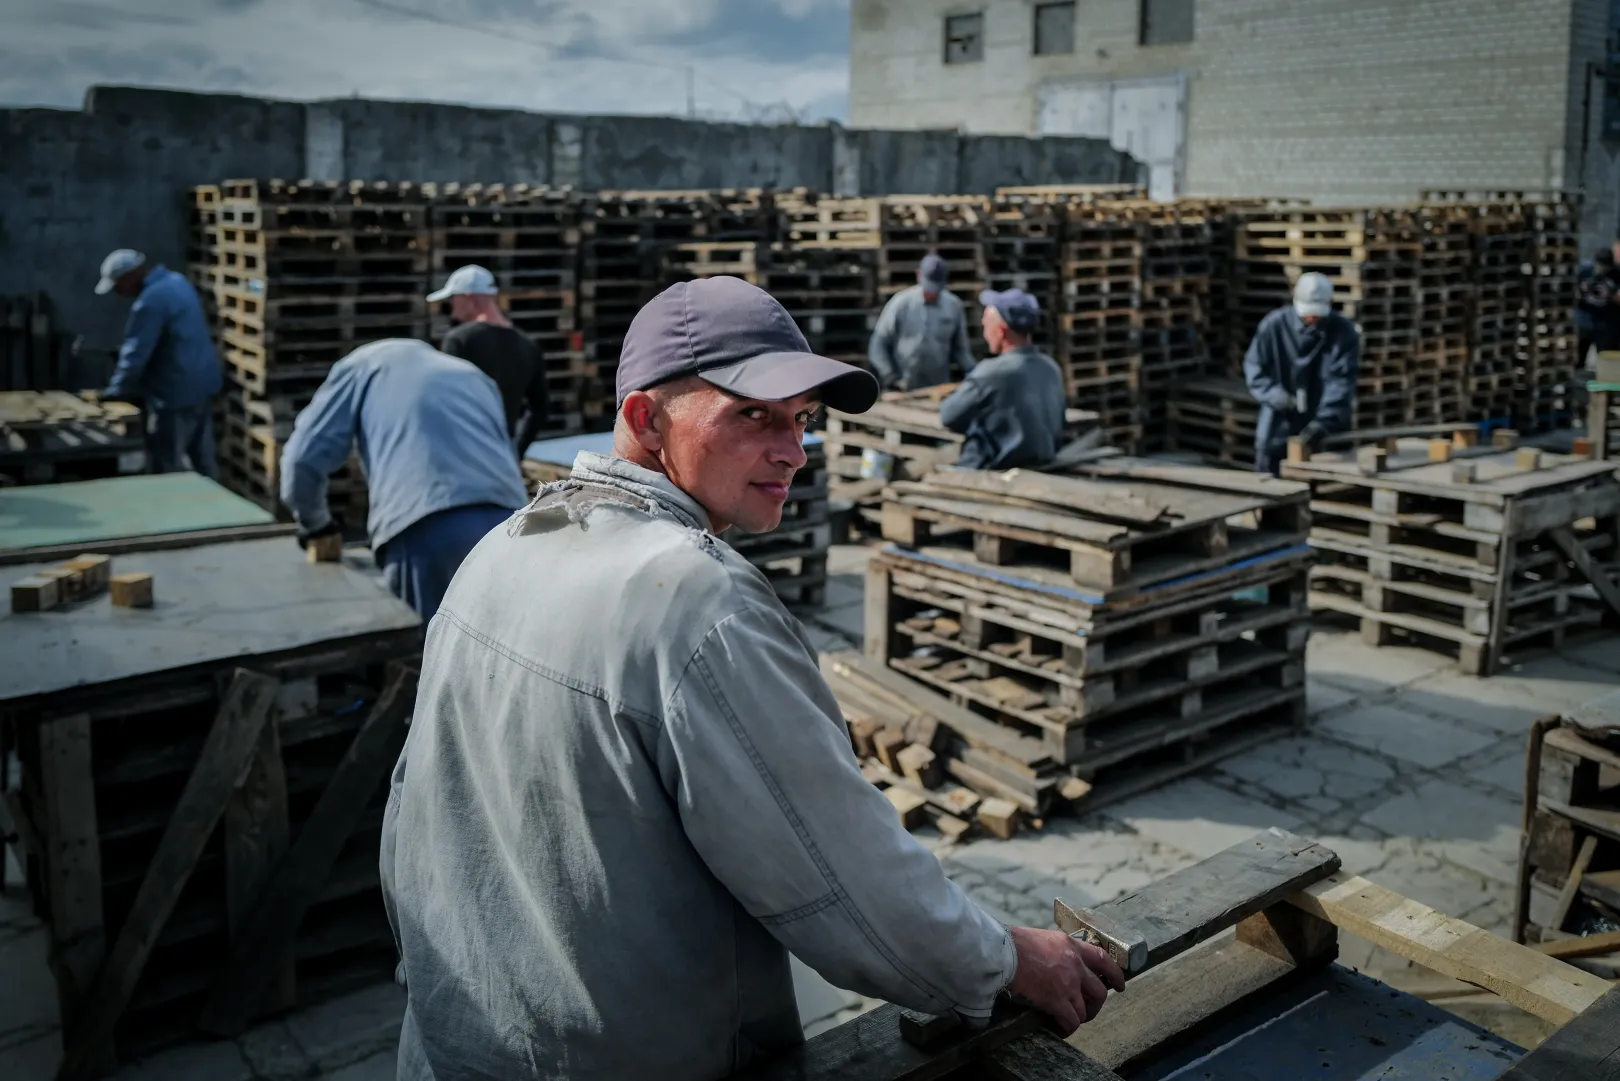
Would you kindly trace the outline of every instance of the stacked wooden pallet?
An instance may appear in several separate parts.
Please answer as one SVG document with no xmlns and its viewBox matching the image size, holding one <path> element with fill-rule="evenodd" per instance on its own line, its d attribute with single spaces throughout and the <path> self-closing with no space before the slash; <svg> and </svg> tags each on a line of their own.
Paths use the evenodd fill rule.
<svg viewBox="0 0 1620 1081">
<path fill-rule="evenodd" d="M 0 296 L 0 391 L 46 390 L 69 385 L 63 378 L 62 351 L 53 322 L 49 298 L 43 292 L 29 295 Z"/>
<path fill-rule="evenodd" d="M 1593 455 L 1599 459 L 1620 461 L 1620 383 L 1607 383 L 1592 381 L 1587 384 L 1588 397 L 1587 432 Z"/>
<path fill-rule="evenodd" d="M 460 266 L 480 264 L 494 274 L 501 289 L 500 304 L 515 328 L 527 334 L 541 352 L 548 386 L 548 427 L 544 435 L 561 435 L 583 430 L 583 404 L 592 382 L 576 320 L 576 254 L 579 243 L 577 198 L 568 190 L 512 185 L 448 185 L 435 188 L 430 213 L 433 282 L 439 283 Z M 450 328 L 448 301 L 433 315 L 432 340 L 440 343 Z"/>
<path fill-rule="evenodd" d="M 1600 623 L 1605 606 L 1620 612 L 1620 591 L 1612 582 L 1620 563 L 1620 484 L 1612 464 L 1512 447 L 1512 432 L 1498 431 L 1495 447 L 1473 447 L 1474 432 L 1466 429 L 1449 440 L 1398 440 L 1393 448 L 1369 446 L 1350 454 L 1325 452 L 1284 466 L 1284 476 L 1313 482 L 1311 543 L 1320 558 L 1312 574 L 1312 606 L 1358 618 L 1364 639 L 1375 646 L 1400 641 L 1457 654 L 1462 670 L 1481 675 L 1493 674 L 1508 652 L 1561 642 L 1568 633 Z M 1589 600 L 1588 583 L 1598 591 L 1598 601 Z"/>
<path fill-rule="evenodd" d="M 1209 373 L 1210 356 L 1203 328 L 1209 324 L 1208 296 L 1211 277 L 1211 229 L 1207 217 L 1197 209 L 1150 204 L 1139 211 L 1145 227 L 1139 321 L 1141 327 L 1144 451 L 1159 451 L 1169 446 L 1169 403 L 1176 386 Z"/>
<path fill-rule="evenodd" d="M 1138 321 L 1144 250 L 1144 228 L 1130 208 L 1103 203 L 1071 202 L 1065 206 L 1064 242 L 1061 266 L 1062 284 L 1055 356 L 1065 373 L 1070 405 L 1098 413 L 1105 443 L 1118 447 L 1134 448 L 1142 436 L 1142 332 Z"/>
<path fill-rule="evenodd" d="M 1531 359 L 1528 339 L 1520 336 L 1529 297 L 1528 280 L 1523 270 L 1531 256 L 1533 233 L 1522 202 L 1481 203 L 1473 219 L 1475 238 L 1475 303 L 1471 325 L 1469 382 L 1471 395 L 1471 415 L 1477 419 L 1508 422 L 1520 405 L 1519 386 Z"/>
<path fill-rule="evenodd" d="M 1525 266 L 1529 279 L 1521 337 L 1528 349 L 1515 417 L 1520 429 L 1537 430 L 1570 425 L 1576 403 L 1576 370 L 1585 365 L 1585 357 L 1577 357 L 1577 341 L 1570 314 L 1575 306 L 1579 261 L 1579 199 L 1572 197 L 1566 200 L 1536 202 L 1525 207 L 1531 233 L 1529 260 Z"/>
<path fill-rule="evenodd" d="M 893 484 L 884 494 L 881 526 L 890 544 L 870 559 L 867 583 L 866 658 L 974 714 L 981 729 L 1003 733 L 1018 753 L 984 752 L 980 734 L 951 729 L 926 743 L 956 780 L 1039 815 L 1059 792 L 1063 773 L 1088 784 L 1096 800 L 1123 794 L 1303 722 L 1303 660 L 1309 617 L 1306 601 L 1308 486 L 1214 468 L 1176 466 L 1118 455 L 1102 455 L 1074 468 L 1080 475 L 947 471 Z"/>
<path fill-rule="evenodd" d="M 1211 460 L 1244 469 L 1252 468 L 1255 460 L 1255 440 L 1260 408 L 1241 379 L 1211 377 L 1179 380 L 1169 391 L 1168 414 L 1168 449 L 1200 454 Z"/>
<path fill-rule="evenodd" d="M 1403 425 L 1412 420 L 1411 376 L 1417 344 L 1417 281 L 1422 244 L 1414 211 L 1401 209 L 1314 209 L 1294 208 L 1247 213 L 1236 237 L 1238 308 L 1240 322 L 1249 329 L 1243 340 L 1245 348 L 1260 320 L 1271 310 L 1290 302 L 1294 282 L 1305 272 L 1323 273 L 1333 281 L 1335 308 L 1358 325 L 1362 341 L 1355 414 L 1356 427 L 1373 428 Z"/>
<path fill-rule="evenodd" d="M 1515 941 L 1539 942 L 1541 951 L 1565 959 L 1583 958 L 1582 965 L 1611 979 L 1620 976 L 1620 814 L 1617 792 L 1604 777 L 1620 767 L 1620 692 L 1612 692 L 1558 717 L 1548 717 L 1532 727 L 1526 774 L 1524 830 L 1514 926 Z"/>
<path fill-rule="evenodd" d="M 297 414 L 311 400 L 333 364 L 363 344 L 387 338 L 426 338 L 428 330 L 429 252 L 428 191 L 411 183 L 231 180 L 220 185 L 214 206 L 213 246 L 205 249 L 208 285 L 217 314 L 216 329 L 227 381 L 218 441 L 221 475 L 227 486 L 269 508 L 279 507 L 279 461 Z M 356 458 L 329 481 L 332 510 L 352 525 L 366 520 L 366 485 Z M 214 193 L 200 188 L 195 199 L 205 202 Z"/>
<path fill-rule="evenodd" d="M 38 484 L 102 478 L 143 471 L 147 464 L 141 410 L 127 403 L 94 400 L 60 390 L 40 392 L 28 391 L 0 391 L 0 474 L 7 478 L 7 483 Z"/>
<path fill-rule="evenodd" d="M 1439 204 L 1420 207 L 1417 218 L 1422 244 L 1418 267 L 1418 338 L 1413 360 L 1411 384 L 1414 423 L 1452 423 L 1470 415 L 1469 383 L 1470 322 L 1478 294 L 1473 274 L 1474 242 L 1471 207 Z"/>
<path fill-rule="evenodd" d="M 984 226 L 983 241 L 988 288 L 999 291 L 1016 288 L 1035 296 L 1042 310 L 1042 322 L 1035 341 L 1042 350 L 1053 351 L 1057 340 L 1057 315 L 1061 294 L 1060 262 L 1062 251 L 1063 208 L 1058 204 L 1037 197 L 1002 195 L 990 204 Z M 969 325 L 969 332 L 982 352 L 984 346 L 977 325 Z"/>
</svg>

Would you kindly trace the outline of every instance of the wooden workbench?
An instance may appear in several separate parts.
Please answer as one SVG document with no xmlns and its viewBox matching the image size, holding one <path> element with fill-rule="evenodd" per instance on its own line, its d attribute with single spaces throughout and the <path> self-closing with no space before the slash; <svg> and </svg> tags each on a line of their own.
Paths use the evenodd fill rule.
<svg viewBox="0 0 1620 1081">
<path fill-rule="evenodd" d="M 88 1076 L 125 1057 L 194 1034 L 205 1015 L 211 1031 L 237 1031 L 255 1017 L 390 975 L 396 958 L 378 890 L 376 857 L 386 776 L 403 741 L 420 655 L 420 619 L 372 578 L 342 564 L 311 564 L 289 537 L 115 555 L 114 570 L 151 572 L 156 601 L 150 609 L 114 609 L 105 594 L 51 612 L 0 615 L 8 662 L 0 668 L 0 758 L 13 747 L 22 766 L 19 783 L 5 787 L 3 833 L 15 835 L 37 909 L 50 927 L 70 1077 Z M 27 576 L 36 566 L 21 564 L 5 577 Z"/>
<path fill-rule="evenodd" d="M 0 565 L 52 561 L 73 556 L 93 545 L 95 551 L 113 555 L 129 551 L 188 546 L 228 539 L 292 535 L 294 525 L 277 523 L 268 512 L 198 474 L 186 472 L 0 489 Z"/>
</svg>

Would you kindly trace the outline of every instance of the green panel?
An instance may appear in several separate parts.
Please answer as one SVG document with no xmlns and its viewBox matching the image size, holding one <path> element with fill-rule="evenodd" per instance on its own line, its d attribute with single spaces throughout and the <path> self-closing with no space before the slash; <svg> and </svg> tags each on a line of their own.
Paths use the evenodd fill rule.
<svg viewBox="0 0 1620 1081">
<path fill-rule="evenodd" d="M 121 477 L 74 483 L 0 488 L 0 550 L 70 544 L 209 529 L 268 524 L 275 520 L 269 512 L 193 472 Z"/>
</svg>

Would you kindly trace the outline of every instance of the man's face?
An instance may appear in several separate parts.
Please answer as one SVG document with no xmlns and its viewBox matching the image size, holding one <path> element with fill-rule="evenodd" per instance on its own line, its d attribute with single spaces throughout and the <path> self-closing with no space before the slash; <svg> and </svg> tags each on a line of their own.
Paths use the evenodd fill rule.
<svg viewBox="0 0 1620 1081">
<path fill-rule="evenodd" d="M 658 426 L 662 445 L 660 458 L 669 478 L 708 510 L 717 531 L 730 524 L 754 534 L 778 527 L 793 475 L 808 460 L 802 446 L 803 434 L 820 403 L 817 395 L 804 395 L 781 403 L 738 398 L 699 380 L 694 387 L 668 403 Z"/>
<path fill-rule="evenodd" d="M 466 294 L 457 294 L 450 297 L 451 313 L 452 319 L 457 322 L 467 322 L 472 320 L 477 316 L 478 308 L 475 298 Z"/>
<path fill-rule="evenodd" d="M 126 273 L 117 278 L 114 283 L 114 294 L 124 297 L 135 297 L 140 295 L 144 274 L 140 268 Z"/>
<path fill-rule="evenodd" d="M 992 354 L 999 354 L 1005 341 L 1006 325 L 998 312 L 993 308 L 988 307 L 983 310 L 981 321 L 981 328 L 984 339 Z"/>
<path fill-rule="evenodd" d="M 1322 317 L 1318 315 L 1306 315 L 1301 317 L 1303 323 L 1307 326 L 1314 327 L 1321 321 Z"/>
<path fill-rule="evenodd" d="M 1611 246 L 1611 252 L 1614 259 L 1614 263 L 1620 264 L 1620 239 L 1616 239 Z M 1606 269 L 1613 270 L 1613 264 L 1612 264 Z"/>
</svg>

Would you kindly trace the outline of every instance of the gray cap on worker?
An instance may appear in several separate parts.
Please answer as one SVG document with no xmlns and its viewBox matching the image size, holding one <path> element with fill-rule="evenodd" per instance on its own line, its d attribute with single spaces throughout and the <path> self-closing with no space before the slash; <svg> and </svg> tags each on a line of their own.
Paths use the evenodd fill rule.
<svg viewBox="0 0 1620 1081">
<path fill-rule="evenodd" d="M 984 290 L 978 298 L 983 307 L 995 310 L 1009 328 L 1020 333 L 1029 333 L 1040 325 L 1040 308 L 1036 298 L 1022 289 L 1013 288 L 1004 291 Z"/>
<path fill-rule="evenodd" d="M 1296 311 L 1301 318 L 1310 317 L 1324 317 L 1332 312 L 1333 285 L 1331 280 L 1326 275 L 1316 272 L 1309 272 L 1301 275 L 1295 286 L 1293 298 Z"/>
<path fill-rule="evenodd" d="M 766 401 L 783 401 L 817 390 L 826 406 L 853 414 L 866 411 L 880 394 L 877 380 L 866 370 L 812 353 L 806 339 L 784 307 L 763 290 L 736 277 L 723 276 L 674 284 L 639 310 L 626 334 L 616 375 L 616 401 L 621 406 L 628 394 L 692 375 L 740 397 Z"/>
<path fill-rule="evenodd" d="M 930 252 L 921 261 L 918 271 L 918 281 L 933 292 L 944 292 L 948 283 L 948 264 L 939 254 Z"/>
<path fill-rule="evenodd" d="M 107 255 L 101 263 L 99 280 L 95 288 L 95 294 L 103 295 L 112 291 L 117 280 L 125 274 L 143 265 L 146 261 L 145 254 L 131 249 L 118 249 Z"/>
</svg>

